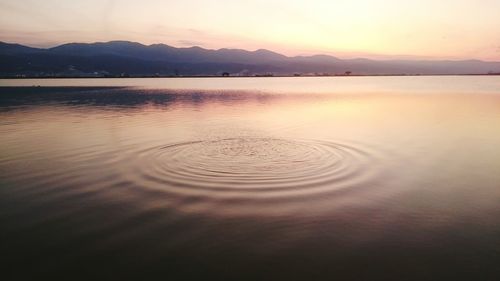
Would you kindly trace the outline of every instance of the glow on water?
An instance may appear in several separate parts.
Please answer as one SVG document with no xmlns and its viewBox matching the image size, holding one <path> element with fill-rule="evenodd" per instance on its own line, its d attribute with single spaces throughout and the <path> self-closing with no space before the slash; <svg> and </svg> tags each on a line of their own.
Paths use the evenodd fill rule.
<svg viewBox="0 0 500 281">
<path fill-rule="evenodd" d="M 323 276 L 347 279 L 370 277 L 392 280 L 421 280 L 430 274 L 439 279 L 469 277 L 484 280 L 498 275 L 500 232 L 500 77 L 340 77 L 336 78 L 124 79 L 0 80 L 0 98 L 0 219 L 2 223 L 2 239 L 10 246 L 2 246 L 6 264 L 26 263 L 31 270 L 23 274 L 61 275 L 80 268 L 88 278 L 91 271 L 106 275 L 120 269 L 119 276 L 195 276 L 259 279 L 263 271 L 279 279 L 302 278 L 320 271 Z"/>
</svg>

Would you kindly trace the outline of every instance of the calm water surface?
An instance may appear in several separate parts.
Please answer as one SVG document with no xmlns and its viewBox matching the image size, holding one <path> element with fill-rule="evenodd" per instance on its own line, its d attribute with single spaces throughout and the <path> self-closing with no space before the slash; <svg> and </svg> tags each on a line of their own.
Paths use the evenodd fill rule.
<svg viewBox="0 0 500 281">
<path fill-rule="evenodd" d="M 9 280 L 37 279 L 86 280 L 209 280 L 500 280 L 500 77 L 352 77 L 348 78 L 106 79 L 0 80 L 0 244 L 2 275 Z"/>
</svg>

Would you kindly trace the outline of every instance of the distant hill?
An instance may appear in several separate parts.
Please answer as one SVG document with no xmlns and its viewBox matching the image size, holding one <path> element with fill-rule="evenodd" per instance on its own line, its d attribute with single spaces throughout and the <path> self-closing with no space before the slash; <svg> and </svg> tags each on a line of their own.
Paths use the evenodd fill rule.
<svg viewBox="0 0 500 281">
<path fill-rule="evenodd" d="M 144 45 L 136 42 L 120 41 L 112 41 L 103 43 L 70 43 L 47 49 L 33 48 L 21 45 L 0 42 L 0 76 L 5 77 L 25 76 L 30 77 L 62 77 L 97 76 L 197 76 L 202 75 L 213 76 L 225 73 L 235 76 L 272 75 L 342 75 L 346 73 L 354 75 L 404 75 L 455 74 L 477 74 L 500 73 L 500 62 L 488 62 L 476 60 L 451 61 L 405 60 L 340 59 L 332 56 L 322 55 L 289 57 L 264 49 L 249 51 L 238 49 L 227 49 L 211 50 L 198 47 L 178 48 L 162 44 Z"/>
</svg>

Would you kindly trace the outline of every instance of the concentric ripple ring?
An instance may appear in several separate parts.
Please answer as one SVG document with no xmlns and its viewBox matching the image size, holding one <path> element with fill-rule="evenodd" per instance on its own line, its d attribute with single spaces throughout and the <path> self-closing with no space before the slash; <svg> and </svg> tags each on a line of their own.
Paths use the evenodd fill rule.
<svg viewBox="0 0 500 281">
<path fill-rule="evenodd" d="M 354 146 L 335 142 L 308 140 L 294 140 L 274 138 L 250 138 L 230 138 L 176 143 L 149 148 L 137 153 L 136 163 L 141 182 L 170 192 L 195 194 L 198 192 L 220 194 L 236 192 L 240 194 L 249 193 L 288 195 L 294 193 L 314 193 L 345 188 L 367 180 L 371 177 L 370 168 L 374 160 L 373 154 Z"/>
</svg>

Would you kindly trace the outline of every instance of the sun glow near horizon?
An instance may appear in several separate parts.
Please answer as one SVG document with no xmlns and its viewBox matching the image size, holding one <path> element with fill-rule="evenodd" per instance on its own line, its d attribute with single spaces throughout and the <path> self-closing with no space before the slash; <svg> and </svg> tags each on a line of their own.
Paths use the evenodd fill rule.
<svg viewBox="0 0 500 281">
<path fill-rule="evenodd" d="M 206 1 L 198 0 L 174 1 L 144 0 L 100 1 L 96 0 L 76 1 L 50 0 L 42 1 L 28 0 L 22 1 L 0 0 L 0 41 L 4 41 L 44 47 L 70 42 L 88 42 L 118 40 L 138 41 L 145 44 L 162 43 L 180 47 L 196 45 L 207 48 L 234 48 L 253 49 L 264 48 L 290 55 L 324 53 L 346 57 L 358 56 L 392 58 L 402 55 L 423 58 L 500 60 L 500 1 L 494 0 L 475 1 L 465 0 L 423 1 L 369 0 L 354 1 L 340 0 L 333 1 L 321 0 L 314 1 L 280 0 L 268 1 L 258 0 L 249 2 L 237 0 Z"/>
</svg>

